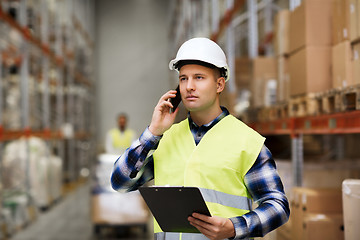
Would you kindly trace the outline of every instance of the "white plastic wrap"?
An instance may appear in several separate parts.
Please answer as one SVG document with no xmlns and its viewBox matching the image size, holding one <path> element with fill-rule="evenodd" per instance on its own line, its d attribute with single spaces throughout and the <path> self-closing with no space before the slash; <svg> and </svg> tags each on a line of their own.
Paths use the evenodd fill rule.
<svg viewBox="0 0 360 240">
<path fill-rule="evenodd" d="M 3 119 L 3 124 L 6 129 L 14 129 L 16 130 L 21 128 L 21 109 L 19 108 L 21 99 L 20 85 L 20 81 L 18 75 L 9 75 L 7 78 L 6 84 L 3 88 L 7 90 L 4 92 L 5 98 L 4 107 L 3 112 L 4 110 Z"/>
<path fill-rule="evenodd" d="M 2 182 L 4 190 L 19 190 L 29 192 L 39 207 L 45 207 L 49 205 L 51 201 L 61 196 L 62 174 L 62 161 L 58 157 L 50 156 L 49 150 L 47 144 L 41 139 L 36 137 L 32 137 L 27 140 L 24 138 L 14 141 L 6 145 L 4 151 L 2 164 L 3 168 Z M 27 183 L 28 182 L 27 175 L 29 175 L 29 190 Z M 29 158 L 26 157 L 29 152 Z"/>
<path fill-rule="evenodd" d="M 149 213 L 141 196 L 137 190 L 133 192 L 120 194 L 121 193 L 109 193 L 94 195 L 92 198 L 92 203 L 93 221 L 97 223 L 125 224 L 138 223 L 143 223 L 148 221 Z"/>
<path fill-rule="evenodd" d="M 62 159 L 56 156 L 52 156 L 49 158 L 50 162 L 50 163 L 48 171 L 49 175 L 49 188 L 50 186 L 49 192 L 52 199 L 55 200 L 60 198 L 62 194 L 62 181 L 63 177 L 62 170 Z"/>
<path fill-rule="evenodd" d="M 119 156 L 120 155 L 108 154 L 100 154 L 98 158 L 98 163 L 96 169 L 96 180 L 97 184 L 103 191 L 110 192 L 117 192 L 111 188 L 110 179 L 113 168 L 115 162 Z"/>
</svg>

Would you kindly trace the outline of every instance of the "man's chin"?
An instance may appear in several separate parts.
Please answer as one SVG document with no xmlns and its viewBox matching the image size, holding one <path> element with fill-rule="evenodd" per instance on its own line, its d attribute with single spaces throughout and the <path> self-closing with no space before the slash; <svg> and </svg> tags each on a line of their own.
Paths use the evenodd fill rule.
<svg viewBox="0 0 360 240">
<path fill-rule="evenodd" d="M 190 106 L 192 107 L 186 107 L 186 109 L 190 112 L 198 112 L 202 110 L 202 108 L 200 107 L 194 106 Z"/>
</svg>

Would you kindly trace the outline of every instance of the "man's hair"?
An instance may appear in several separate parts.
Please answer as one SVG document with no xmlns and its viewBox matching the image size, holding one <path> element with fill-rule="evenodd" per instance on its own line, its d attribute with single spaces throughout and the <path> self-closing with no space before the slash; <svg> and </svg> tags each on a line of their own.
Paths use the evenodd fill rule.
<svg viewBox="0 0 360 240">
<path fill-rule="evenodd" d="M 175 65 L 175 70 L 176 68 L 179 72 L 182 66 L 191 64 L 200 65 L 211 69 L 218 70 L 220 77 L 224 77 L 226 80 L 226 72 L 225 68 L 219 68 L 212 64 L 198 60 L 179 60 Z"/>
<path fill-rule="evenodd" d="M 125 117 L 123 118 L 128 119 L 128 117 L 126 113 L 121 112 L 121 114 L 120 112 L 117 116 L 117 120 L 118 119 L 121 117 Z"/>
</svg>

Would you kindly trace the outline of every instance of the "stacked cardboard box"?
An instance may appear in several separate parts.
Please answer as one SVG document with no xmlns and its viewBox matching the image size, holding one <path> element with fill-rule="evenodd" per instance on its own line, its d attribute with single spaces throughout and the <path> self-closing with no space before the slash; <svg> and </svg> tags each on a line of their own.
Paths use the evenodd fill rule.
<svg viewBox="0 0 360 240">
<path fill-rule="evenodd" d="M 251 83 L 252 103 L 253 107 L 261 107 L 271 103 L 265 103 L 265 96 L 270 94 L 265 94 L 268 90 L 272 91 L 274 89 L 267 89 L 268 83 L 275 80 L 277 75 L 276 66 L 276 59 L 271 57 L 260 57 L 253 59 L 252 66 L 252 79 Z"/>
<path fill-rule="evenodd" d="M 236 92 L 234 91 L 232 92 L 231 93 L 225 85 L 225 88 L 220 95 L 220 102 L 221 106 L 223 106 L 227 108 L 231 114 L 235 115 L 234 109 L 236 102 Z"/>
<path fill-rule="evenodd" d="M 280 227 L 276 229 L 276 240 L 292 240 L 292 234 L 291 219 L 290 217 L 289 221 Z"/>
<path fill-rule="evenodd" d="M 343 218 L 342 214 L 310 214 L 305 216 L 303 223 L 303 231 L 302 240 L 322 240 L 320 239 L 327 240 L 339 240 L 344 239 L 343 224 Z"/>
<path fill-rule="evenodd" d="M 220 96 L 220 104 L 225 107 L 229 110 L 231 114 L 238 116 L 239 113 L 235 111 L 235 107 L 241 97 L 241 91 L 249 91 L 252 75 L 252 59 L 245 57 L 240 58 L 235 58 L 235 65 L 234 69 L 235 73 L 234 75 L 230 76 L 235 81 L 236 91 L 231 91 L 226 87 Z"/>
<path fill-rule="evenodd" d="M 290 95 L 293 96 L 309 93 L 323 91 L 327 90 L 331 88 L 331 56 L 332 34 L 331 20 L 332 12 L 332 0 L 304 0 L 301 5 L 294 10 L 290 15 L 290 56 L 289 61 L 290 83 Z"/>
<path fill-rule="evenodd" d="M 308 46 L 296 52 L 290 56 L 289 64 L 290 80 L 290 95 L 293 96 L 309 93 L 320 92 L 325 91 L 331 88 L 331 46 Z"/>
<path fill-rule="evenodd" d="M 247 89 L 249 89 L 251 80 L 252 73 L 251 71 L 252 67 L 252 63 L 251 59 L 247 58 L 243 57 L 245 58 L 236 58 L 235 61 L 235 80 L 236 86 L 238 90 Z"/>
<path fill-rule="evenodd" d="M 277 59 L 277 101 L 280 102 L 289 100 L 289 86 L 289 80 L 288 55 L 290 51 L 289 33 L 290 11 L 286 10 L 282 10 L 275 16 L 274 29 L 274 46 Z"/>
<path fill-rule="evenodd" d="M 291 205 L 291 233 L 293 240 L 339 240 L 344 239 L 342 205 L 342 194 L 341 189 L 327 189 L 305 188 L 298 187 L 293 189 Z"/>
<path fill-rule="evenodd" d="M 360 62 L 359 58 L 360 40 L 360 0 L 334 0 L 333 9 L 333 40 L 334 45 L 332 49 L 332 69 L 333 79 L 332 88 L 341 88 L 354 85 L 360 83 Z"/>
<path fill-rule="evenodd" d="M 290 11 L 288 10 L 280 10 L 275 17 L 274 24 L 274 47 L 276 55 L 279 56 L 289 54 L 290 50 L 289 33 L 290 15 Z"/>
<path fill-rule="evenodd" d="M 332 84 L 333 88 L 337 88 L 346 87 L 354 84 L 353 72 L 352 67 L 352 57 L 351 44 L 349 40 L 345 40 L 332 47 L 332 75 L 333 79 Z"/>
<path fill-rule="evenodd" d="M 350 32 L 350 39 L 351 41 L 355 41 L 359 39 L 360 37 L 360 0 L 348 0 L 349 11 L 350 19 L 350 28 L 349 26 Z"/>
<path fill-rule="evenodd" d="M 350 10 L 349 3 L 350 5 L 350 0 L 334 0 L 333 6 L 332 9 L 332 25 L 333 29 L 332 36 L 333 45 L 335 45 L 347 40 L 350 40 Z"/>
<path fill-rule="evenodd" d="M 353 76 L 353 80 L 354 84 L 360 84 L 360 42 L 358 43 L 353 45 L 352 48 L 352 64 Z"/>
</svg>

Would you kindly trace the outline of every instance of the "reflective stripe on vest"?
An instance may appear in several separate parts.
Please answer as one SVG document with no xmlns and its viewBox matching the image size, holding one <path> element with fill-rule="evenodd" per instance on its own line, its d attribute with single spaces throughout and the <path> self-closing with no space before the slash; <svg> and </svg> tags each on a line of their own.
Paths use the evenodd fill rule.
<svg viewBox="0 0 360 240">
<path fill-rule="evenodd" d="M 154 240 L 180 240 L 178 239 L 185 240 L 207 240 L 209 239 L 202 234 L 200 233 L 179 233 L 159 232 L 154 234 Z"/>
<path fill-rule="evenodd" d="M 205 201 L 208 202 L 217 203 L 226 206 L 239 209 L 247 210 L 251 210 L 252 202 L 252 200 L 246 197 L 234 195 L 229 194 L 221 192 L 215 190 L 200 188 L 201 193 Z"/>
<path fill-rule="evenodd" d="M 213 216 L 228 218 L 240 216 L 250 211 L 251 207 L 251 197 L 244 183 L 244 176 L 252 166 L 256 160 L 264 143 L 264 138 L 260 135 L 233 116 L 229 115 L 223 119 L 208 131 L 204 136 L 198 145 L 195 145 L 194 139 L 190 130 L 188 120 L 173 125 L 163 136 L 158 147 L 153 155 L 154 161 L 154 169 L 155 185 L 188 186 L 199 187 L 210 211 Z M 154 232 L 162 232 L 155 220 Z"/>
</svg>

